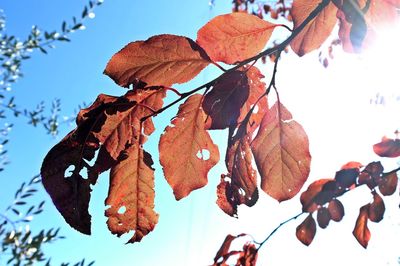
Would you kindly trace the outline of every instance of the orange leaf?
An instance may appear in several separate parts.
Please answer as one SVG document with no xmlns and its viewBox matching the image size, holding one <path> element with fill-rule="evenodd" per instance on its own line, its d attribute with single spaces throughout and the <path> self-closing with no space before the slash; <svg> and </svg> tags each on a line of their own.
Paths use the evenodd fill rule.
<svg viewBox="0 0 400 266">
<path fill-rule="evenodd" d="M 134 235 L 127 243 L 140 242 L 143 237 L 153 230 L 158 220 L 158 215 L 154 210 L 154 199 L 155 195 L 154 188 L 154 170 L 152 167 L 153 162 L 150 155 L 142 149 L 138 143 L 133 145 L 126 151 L 127 158 L 121 161 L 111 169 L 110 176 L 110 184 L 109 193 L 105 203 L 109 207 L 104 213 L 108 217 L 107 224 L 110 231 L 119 236 L 134 230 Z"/>
<path fill-rule="evenodd" d="M 150 118 L 141 124 L 141 118 L 152 114 L 152 109 L 156 110 L 162 107 L 165 89 L 161 88 L 152 88 L 144 91 L 140 90 L 130 91 L 121 97 L 116 97 L 104 95 L 100 95 L 92 105 L 79 113 L 77 119 L 77 128 L 71 132 L 59 143 L 50 150 L 43 162 L 41 172 L 44 186 L 51 197 L 55 205 L 66 221 L 74 228 L 86 234 L 90 234 L 90 217 L 88 210 L 91 189 L 90 184 L 94 185 L 99 174 L 113 167 L 119 168 L 124 164 L 124 172 L 136 171 L 132 168 L 127 170 L 123 161 L 130 157 L 130 147 L 142 145 L 145 141 L 146 136 L 142 134 L 150 135 L 154 131 L 154 127 Z M 86 162 L 94 159 L 96 150 L 100 150 L 93 166 Z M 71 167 L 74 168 L 70 177 L 65 171 Z M 83 170 L 87 170 L 87 180 L 82 175 Z M 114 191 L 114 189 L 111 184 L 110 191 Z M 134 168 L 135 165 L 128 165 Z M 134 208 L 130 204 L 129 208 Z"/>
<path fill-rule="evenodd" d="M 333 221 L 337 222 L 341 221 L 344 215 L 344 209 L 343 205 L 339 200 L 335 199 L 331 201 L 330 201 L 328 206 L 328 210 Z"/>
<path fill-rule="evenodd" d="M 379 191 L 383 194 L 381 195 L 387 196 L 392 195 L 396 190 L 398 183 L 398 177 L 396 172 L 393 172 L 383 175 L 382 180 L 379 185 Z"/>
<path fill-rule="evenodd" d="M 246 116 L 252 107 L 256 102 L 257 104 L 248 122 L 247 132 L 254 132 L 255 129 L 258 128 L 266 111 L 268 110 L 268 103 L 266 95 L 257 102 L 258 99 L 265 93 L 266 89 L 266 84 L 262 80 L 264 76 L 257 67 L 252 66 L 247 69 L 246 67 L 239 69 L 244 71 L 247 77 L 249 88 L 249 95 L 247 99 L 244 103 L 240 110 L 240 114 L 238 120 L 237 120 L 239 125 L 246 117 Z"/>
<path fill-rule="evenodd" d="M 373 148 L 374 152 L 378 155 L 382 157 L 386 157 L 393 158 L 400 156 L 400 140 L 398 139 L 391 139 L 384 137 L 381 142 L 374 145 Z"/>
<path fill-rule="evenodd" d="M 367 248 L 371 235 L 369 229 L 367 225 L 368 220 L 369 204 L 366 205 L 360 208 L 360 212 L 358 217 L 356 223 L 355 227 L 353 231 L 353 234 L 359 243 L 365 248 Z"/>
<path fill-rule="evenodd" d="M 314 219 L 310 213 L 305 220 L 296 228 L 296 236 L 304 245 L 308 246 L 311 244 L 316 233 L 316 223 Z"/>
<path fill-rule="evenodd" d="M 309 151 L 309 143 L 307 135 L 301 125 L 292 119 L 290 112 L 281 104 L 276 103 L 265 115 L 262 121 L 257 135 L 252 143 L 252 148 L 256 163 L 261 176 L 261 188 L 268 194 L 280 202 L 291 198 L 297 194 L 303 185 L 307 178 L 310 170 L 311 157 Z"/>
<path fill-rule="evenodd" d="M 231 246 L 232 241 L 241 237 L 246 236 L 246 234 L 240 234 L 236 236 L 230 235 L 231 234 L 227 235 L 216 255 L 214 259 L 214 264 L 211 266 L 224 266 L 228 264 L 224 263 L 230 258 L 228 257 L 239 254 L 243 253 L 240 251 L 229 251 Z"/>
<path fill-rule="evenodd" d="M 186 196 L 192 191 L 206 185 L 208 172 L 219 160 L 219 154 L 218 147 L 213 143 L 209 134 L 205 129 L 205 124 L 206 116 L 201 106 L 202 96 L 197 94 L 188 98 L 185 103 L 180 106 L 177 116 L 172 121 L 173 126 L 169 126 L 165 129 L 165 133 L 161 136 L 159 144 L 160 162 L 163 167 L 165 177 L 172 188 L 176 199 L 178 200 Z"/>
<path fill-rule="evenodd" d="M 385 210 L 385 205 L 382 198 L 375 192 L 373 194 L 374 198 L 372 203 L 369 205 L 368 214 L 368 218 L 373 222 L 380 222 L 383 218 Z"/>
<path fill-rule="evenodd" d="M 336 14 L 337 8 L 332 2 L 320 12 L 293 40 L 290 45 L 293 50 L 297 55 L 302 56 L 320 47 L 330 35 L 337 21 Z M 294 29 L 298 28 L 309 15 L 321 2 L 321 0 L 294 0 L 291 10 L 291 14 L 294 24 Z"/>
<path fill-rule="evenodd" d="M 261 19 L 256 16 L 242 12 L 219 15 L 210 21 L 198 31 L 197 41 L 207 52 L 210 57 L 213 61 L 220 61 L 229 64 L 239 62 L 256 55 L 265 47 L 276 25 Z"/>
<path fill-rule="evenodd" d="M 154 36 L 145 41 L 141 41 L 131 42 L 111 58 L 106 67 L 104 73 L 110 77 L 119 85 L 125 87 L 135 83 L 139 80 L 146 83 L 148 86 L 161 85 L 168 87 L 176 83 L 183 83 L 188 81 L 195 77 L 204 68 L 211 62 L 202 48 L 189 38 L 180 36 L 165 34 Z"/>
<path fill-rule="evenodd" d="M 221 182 L 218 186 L 217 191 L 218 198 L 217 203 L 222 210 L 229 215 L 237 217 L 237 206 L 241 204 L 245 204 L 248 206 L 253 206 L 258 199 L 257 180 L 257 175 L 252 166 L 252 155 L 249 143 L 250 139 L 250 135 L 242 135 L 240 131 L 244 129 L 244 127 L 239 128 L 238 138 L 229 143 L 226 155 L 226 164 L 229 174 L 227 175 L 222 175 Z"/>
</svg>

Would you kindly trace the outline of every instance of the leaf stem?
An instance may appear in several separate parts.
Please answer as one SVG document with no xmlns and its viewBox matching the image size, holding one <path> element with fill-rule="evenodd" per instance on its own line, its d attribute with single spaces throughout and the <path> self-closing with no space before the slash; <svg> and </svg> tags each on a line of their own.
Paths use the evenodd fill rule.
<svg viewBox="0 0 400 266">
<path fill-rule="evenodd" d="M 275 234 L 280 228 L 291 221 L 295 220 L 299 217 L 305 213 L 306 212 L 302 212 L 282 222 L 275 228 L 273 230 L 260 244 L 259 242 L 259 248 L 258 246 L 257 251 Z"/>
</svg>

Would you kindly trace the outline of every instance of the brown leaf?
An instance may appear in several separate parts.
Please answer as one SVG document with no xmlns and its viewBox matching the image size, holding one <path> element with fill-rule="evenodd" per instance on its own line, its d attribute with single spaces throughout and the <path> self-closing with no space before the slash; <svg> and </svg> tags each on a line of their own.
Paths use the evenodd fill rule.
<svg viewBox="0 0 400 266">
<path fill-rule="evenodd" d="M 119 85 L 125 87 L 135 83 L 139 80 L 146 83 L 148 86 L 161 85 L 168 87 L 176 83 L 183 83 L 188 81 L 195 77 L 204 68 L 211 62 L 202 48 L 189 38 L 180 36 L 166 34 L 154 36 L 145 41 L 141 41 L 131 42 L 111 58 L 103 72 L 110 77 Z"/>
<path fill-rule="evenodd" d="M 154 132 L 154 127 L 150 118 L 143 123 L 139 120 L 143 117 L 152 114 L 152 109 L 156 110 L 162 107 L 165 89 L 159 88 L 155 88 L 144 91 L 139 90 L 131 91 L 121 97 L 116 97 L 104 95 L 100 95 L 92 105 L 79 113 L 77 119 L 77 128 L 67 135 L 61 142 L 51 149 L 44 160 L 41 171 L 44 187 L 50 195 L 55 205 L 64 218 L 72 227 L 86 234 L 90 234 L 90 217 L 88 210 L 90 195 L 90 184 L 95 184 L 99 174 L 113 167 L 119 167 L 125 159 L 130 157 L 128 150 L 133 145 L 142 145 L 145 141 L 146 136 Z M 100 150 L 93 167 L 86 162 L 94 159 L 96 150 Z M 65 171 L 71 167 L 75 168 L 70 177 Z M 88 178 L 86 180 L 81 174 L 83 170 L 87 171 Z"/>
<path fill-rule="evenodd" d="M 119 162 L 111 169 L 110 176 L 110 186 L 108 196 L 105 203 L 109 207 L 104 213 L 108 217 L 107 224 L 110 231 L 114 234 L 120 236 L 135 229 L 134 235 L 127 243 L 140 242 L 143 237 L 153 230 L 158 221 L 158 215 L 154 210 L 154 199 L 155 195 L 154 188 L 154 170 L 152 167 L 153 162 L 150 154 L 146 152 L 140 147 L 139 142 L 129 147 L 127 151 L 127 158 Z"/>
<path fill-rule="evenodd" d="M 383 194 L 381 195 L 387 196 L 391 195 L 396 191 L 398 183 L 398 177 L 396 172 L 390 172 L 392 173 L 385 174 L 383 175 L 382 180 L 379 185 L 379 191 Z"/>
<path fill-rule="evenodd" d="M 331 217 L 330 213 L 327 208 L 323 207 L 321 207 L 318 209 L 317 216 L 317 221 L 319 226 L 324 229 L 325 228 L 328 226 L 331 219 Z"/>
<path fill-rule="evenodd" d="M 320 12 L 293 40 L 290 45 L 293 50 L 297 55 L 302 56 L 320 47 L 330 35 L 337 21 L 336 14 L 337 8 L 332 2 Z M 291 10 L 291 14 L 294 24 L 294 30 L 302 24 L 302 23 L 309 15 L 321 2 L 320 0 L 294 0 Z"/>
<path fill-rule="evenodd" d="M 368 218 L 373 222 L 380 222 L 383 218 L 385 210 L 385 205 L 382 198 L 375 192 L 373 194 L 373 202 L 369 205 L 368 214 Z"/>
<path fill-rule="evenodd" d="M 261 188 L 272 197 L 279 201 L 283 201 L 291 198 L 297 194 L 307 179 L 310 169 L 311 156 L 309 152 L 309 143 L 307 135 L 301 125 L 292 119 L 290 112 L 281 104 L 276 103 L 266 114 L 263 119 L 257 135 L 252 143 L 252 149 L 259 172 L 261 176 Z"/>
<path fill-rule="evenodd" d="M 310 213 L 305 220 L 296 228 L 296 236 L 304 245 L 308 246 L 311 244 L 316 233 L 316 223 L 314 219 Z"/>
<path fill-rule="evenodd" d="M 258 251 L 254 244 L 250 243 L 248 243 L 243 246 L 243 250 L 240 254 L 240 256 L 237 261 L 236 266 L 256 266 L 257 259 L 258 255 Z"/>
<path fill-rule="evenodd" d="M 206 94 L 203 103 L 203 107 L 206 114 L 208 115 L 206 129 L 224 129 L 230 126 L 236 125 L 242 108 L 249 96 L 249 82 L 246 73 L 242 71 L 237 70 L 232 72 L 228 72 L 222 75 L 215 84 L 211 91 Z"/>
<path fill-rule="evenodd" d="M 358 177 L 359 173 L 360 173 L 359 168 L 352 168 L 348 169 L 344 169 L 337 172 L 336 171 L 335 179 L 338 184 L 340 188 L 346 189 L 351 187 L 351 186 L 355 185 L 357 177 Z"/>
<path fill-rule="evenodd" d="M 231 235 L 227 235 L 216 255 L 214 259 L 214 264 L 211 266 L 225 266 L 228 264 L 224 263 L 230 258 L 228 257 L 235 255 L 240 254 L 243 252 L 241 251 L 230 251 L 231 243 L 236 239 L 247 235 L 245 234 L 240 234 L 236 236 Z"/>
<path fill-rule="evenodd" d="M 378 155 L 382 157 L 386 157 L 393 158 L 400 156 L 400 140 L 398 139 L 391 139 L 384 137 L 381 142 L 374 145 L 373 148 L 374 152 Z"/>
<path fill-rule="evenodd" d="M 343 205 L 339 200 L 335 199 L 331 201 L 330 201 L 328 206 L 328 210 L 333 221 L 337 222 L 341 221 L 344 216 L 344 209 Z"/>
<path fill-rule="evenodd" d="M 266 21 L 248 13 L 238 12 L 218 16 L 210 21 L 198 31 L 197 41 L 207 52 L 210 57 L 213 61 L 220 61 L 228 64 L 232 64 L 254 56 L 260 52 L 266 45 L 274 29 L 277 25 Z"/>
<path fill-rule="evenodd" d="M 258 200 L 257 178 L 257 174 L 252 165 L 252 155 L 249 142 L 250 140 L 250 135 L 241 135 L 240 131 L 238 138 L 229 143 L 226 155 L 226 164 L 229 175 L 222 175 L 221 182 L 218 186 L 217 191 L 218 196 L 217 201 L 218 206 L 226 213 L 231 216 L 237 217 L 237 205 L 244 204 L 248 206 L 253 206 Z M 239 130 L 245 130 L 242 126 Z"/>
<path fill-rule="evenodd" d="M 302 209 L 304 212 L 308 212 L 311 213 L 318 209 L 319 204 L 315 203 L 316 197 L 321 197 L 321 194 L 325 184 L 326 184 L 333 181 L 333 179 L 320 179 L 310 184 L 306 191 L 303 192 L 300 197 L 300 200 L 303 207 Z"/>
<path fill-rule="evenodd" d="M 177 116 L 172 121 L 172 126 L 167 127 L 159 142 L 160 162 L 163 167 L 165 178 L 173 189 L 175 197 L 178 200 L 186 196 L 192 191 L 207 185 L 207 175 L 209 171 L 219 160 L 219 154 L 218 147 L 213 143 L 209 134 L 205 129 L 205 124 L 206 116 L 201 106 L 202 99 L 202 95 L 196 94 L 187 99 L 185 103 L 180 106 Z"/>
<path fill-rule="evenodd" d="M 367 248 L 371 235 L 368 226 L 367 227 L 369 208 L 370 204 L 368 204 L 360 208 L 360 212 L 356 222 L 355 227 L 353 231 L 353 234 L 359 243 L 365 248 Z"/>
</svg>

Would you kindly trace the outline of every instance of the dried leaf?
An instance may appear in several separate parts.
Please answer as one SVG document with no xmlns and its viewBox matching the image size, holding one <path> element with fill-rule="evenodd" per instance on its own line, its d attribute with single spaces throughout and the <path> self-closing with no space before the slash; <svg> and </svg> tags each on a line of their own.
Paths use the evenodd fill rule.
<svg viewBox="0 0 400 266">
<path fill-rule="evenodd" d="M 330 201 L 328 206 L 328 210 L 333 221 L 337 222 L 341 221 L 344 216 L 344 209 L 343 205 L 339 200 L 335 199 L 331 201 Z"/>
<path fill-rule="evenodd" d="M 339 186 L 339 187 L 344 189 L 349 188 L 354 185 L 355 185 L 357 177 L 358 177 L 359 173 L 360 172 L 358 168 L 352 168 L 350 169 L 346 169 L 336 172 L 335 179 Z"/>
<path fill-rule="evenodd" d="M 367 248 L 371 235 L 368 226 L 367 227 L 369 208 L 370 204 L 368 204 L 360 208 L 360 212 L 356 222 L 355 227 L 353 231 L 353 234 L 359 243 L 365 248 Z"/>
<path fill-rule="evenodd" d="M 154 188 L 154 170 L 152 167 L 153 162 L 150 155 L 142 149 L 138 143 L 128 148 L 127 152 L 127 158 L 121 161 L 111 169 L 110 176 L 110 186 L 108 196 L 105 203 L 109 207 L 104 214 L 108 217 L 107 223 L 109 230 L 114 234 L 120 236 L 135 229 L 134 235 L 127 243 L 140 242 L 143 237 L 153 230 L 158 221 L 158 215 L 154 210 L 154 199 L 155 195 Z"/>
<path fill-rule="evenodd" d="M 261 176 L 261 188 L 268 194 L 279 201 L 290 199 L 298 193 L 308 176 L 310 169 L 311 156 L 309 152 L 309 143 L 307 135 L 301 125 L 292 119 L 290 112 L 281 104 L 276 103 L 266 114 L 263 119 L 257 135 L 252 143 L 252 149 L 259 172 Z"/>
<path fill-rule="evenodd" d="M 204 50 L 189 38 L 180 36 L 166 34 L 154 36 L 145 41 L 141 41 L 131 42 L 111 58 L 106 67 L 104 73 L 113 79 L 119 86 L 126 87 L 135 83 L 139 80 L 146 83 L 148 86 L 161 85 L 168 87 L 176 83 L 183 83 L 188 81 L 197 76 L 200 71 L 208 65 L 210 61 Z"/>
<path fill-rule="evenodd" d="M 373 202 L 369 205 L 368 214 L 368 218 L 373 222 L 380 222 L 383 218 L 385 210 L 385 205 L 382 198 L 376 193 L 377 192 L 373 193 Z"/>
<path fill-rule="evenodd" d="M 245 244 L 243 247 L 243 250 L 240 254 L 240 256 L 237 261 L 236 266 L 256 266 L 257 259 L 258 255 L 258 251 L 254 244 L 250 243 L 249 244 Z"/>
<path fill-rule="evenodd" d="M 296 228 L 296 236 L 304 245 L 308 246 L 311 244 L 316 233 L 316 223 L 314 219 L 310 213 L 305 220 Z"/>
<path fill-rule="evenodd" d="M 393 172 L 383 175 L 382 180 L 379 185 L 379 191 L 383 194 L 381 195 L 387 196 L 391 195 L 396 191 L 398 183 L 398 177 L 396 172 Z"/>
<path fill-rule="evenodd" d="M 159 142 L 160 162 L 163 167 L 165 178 L 173 189 L 175 197 L 178 200 L 186 196 L 192 191 L 206 185 L 208 172 L 219 160 L 219 154 L 218 147 L 213 143 L 209 134 L 205 129 L 205 124 L 206 116 L 201 106 L 202 99 L 202 95 L 197 94 L 188 98 L 185 103 L 180 106 L 177 116 L 172 121 L 172 126 L 167 127 Z"/>
<path fill-rule="evenodd" d="M 235 126 L 240 115 L 241 109 L 249 96 L 249 82 L 245 72 L 237 70 L 238 71 L 228 72 L 222 75 L 215 84 L 211 91 L 206 94 L 203 103 L 203 107 L 206 114 L 208 115 L 206 129 L 224 129 L 230 126 Z"/>
<path fill-rule="evenodd" d="M 230 143 L 229 142 L 226 157 L 226 164 L 229 175 L 222 175 L 221 182 L 218 186 L 217 191 L 218 196 L 217 201 L 218 206 L 226 213 L 231 216 L 237 217 L 237 205 L 244 204 L 250 207 L 254 205 L 258 200 L 257 177 L 256 171 L 252 168 L 252 155 L 250 145 L 250 136 L 245 134 L 244 127 L 240 127 L 238 135 L 240 135 Z"/>
<path fill-rule="evenodd" d="M 229 257 L 237 254 L 241 254 L 241 251 L 230 251 L 229 252 L 232 241 L 240 237 L 246 236 L 246 234 L 240 234 L 236 236 L 231 235 L 227 235 L 216 255 L 214 259 L 214 264 L 211 266 L 224 266 L 228 264 L 224 263 L 229 259 Z"/>
<path fill-rule="evenodd" d="M 381 142 L 374 145 L 373 148 L 374 152 L 378 155 L 382 157 L 386 157 L 393 158 L 400 156 L 400 140 L 398 139 L 391 139 L 384 137 Z"/>
<path fill-rule="evenodd" d="M 220 61 L 229 64 L 239 62 L 256 55 L 265 47 L 274 29 L 277 25 L 266 21 L 255 16 L 244 12 L 237 12 L 218 16 L 210 21 L 198 31 L 197 41 L 207 52 L 210 57 L 213 61 Z"/>
<path fill-rule="evenodd" d="M 302 56 L 320 47 L 330 35 L 337 21 L 336 14 L 337 8 L 332 2 L 320 12 L 293 40 L 290 45 L 293 50 L 297 55 Z M 294 0 L 291 10 L 291 14 L 294 24 L 294 29 L 298 28 L 309 15 L 321 2 L 320 0 Z"/>
<path fill-rule="evenodd" d="M 129 157 L 129 148 L 133 145 L 139 146 L 145 142 L 145 138 L 155 130 L 150 118 L 141 124 L 141 118 L 152 114 L 152 109 L 156 110 L 162 107 L 165 89 L 159 88 L 154 88 L 144 91 L 139 90 L 131 91 L 121 97 L 116 97 L 104 95 L 100 95 L 94 104 L 80 112 L 77 118 L 77 128 L 67 135 L 61 142 L 51 149 L 44 160 L 41 171 L 44 187 L 50 195 L 55 205 L 64 218 L 72 227 L 86 234 L 90 234 L 90 216 L 88 212 L 88 207 L 91 189 L 90 184 L 95 184 L 99 174 L 113 167 L 124 165 L 124 172 L 135 171 L 131 169 L 127 170 L 123 161 Z M 100 150 L 93 167 L 86 162 L 94 159 L 96 150 Z M 65 171 L 71 167 L 75 167 L 71 176 Z M 88 179 L 83 178 L 81 172 L 87 170 Z M 110 191 L 114 190 L 111 186 Z"/>
</svg>

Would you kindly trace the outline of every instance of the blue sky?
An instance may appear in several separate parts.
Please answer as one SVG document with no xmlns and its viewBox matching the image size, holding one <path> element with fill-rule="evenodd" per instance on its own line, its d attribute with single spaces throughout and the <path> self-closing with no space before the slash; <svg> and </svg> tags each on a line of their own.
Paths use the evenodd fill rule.
<svg viewBox="0 0 400 266">
<path fill-rule="evenodd" d="M 107 231 L 104 214 L 104 200 L 107 194 L 108 176 L 103 174 L 93 191 L 90 210 L 93 218 L 92 237 L 82 235 L 69 227 L 58 213 L 47 195 L 41 191 L 36 200 L 47 199 L 46 211 L 32 223 L 32 231 L 37 227 L 60 227 L 67 238 L 45 249 L 52 255 L 54 264 L 64 261 L 95 260 L 97 265 L 169 265 L 174 266 L 210 264 L 223 239 L 227 234 L 250 233 L 258 240 L 262 240 L 280 222 L 298 213 L 301 208 L 298 199 L 279 204 L 263 194 L 254 209 L 240 208 L 238 221 L 227 216 L 215 205 L 216 194 L 215 190 L 221 173 L 225 172 L 222 162 L 209 173 L 209 186 L 176 203 L 171 190 L 164 179 L 158 162 L 157 149 L 158 137 L 176 111 L 176 107 L 156 117 L 157 131 L 148 142 L 147 147 L 156 162 L 156 210 L 160 215 L 159 222 L 154 231 L 137 244 L 124 245 L 129 236 L 119 239 Z M 215 15 L 230 12 L 230 0 L 217 0 L 214 8 L 210 9 L 207 0 L 167 1 L 108 0 L 99 8 L 95 10 L 96 18 L 85 22 L 86 30 L 71 35 L 72 43 L 60 43 L 46 55 L 37 53 L 23 65 L 24 77 L 12 89 L 20 106 L 33 107 L 42 100 L 49 102 L 56 97 L 62 99 L 63 113 L 69 115 L 82 102 L 91 102 L 100 93 L 120 95 L 126 92 L 101 73 L 111 56 L 129 42 L 144 39 L 157 34 L 168 33 L 187 36 L 195 40 L 197 30 Z M 358 59 L 347 61 L 340 56 L 327 71 L 318 63 L 317 52 L 300 59 L 290 54 L 283 57 L 278 76 L 278 87 L 281 91 L 281 97 L 297 119 L 303 124 L 309 134 L 314 158 L 310 180 L 331 176 L 343 164 L 350 160 L 359 160 L 365 162 L 375 159 L 369 148 L 385 133 L 396 130 L 380 119 L 387 111 L 368 106 L 368 99 L 380 88 L 369 85 L 379 84 L 379 80 L 365 80 L 363 72 L 356 72 L 359 63 Z M 359 207 L 369 201 L 368 193 L 361 191 L 355 196 L 349 196 L 345 200 L 351 205 L 343 223 L 330 225 L 327 230 L 319 230 L 314 243 L 308 249 L 295 239 L 294 231 L 300 221 L 294 222 L 281 229 L 259 254 L 260 265 L 321 265 L 347 265 L 351 262 L 357 265 L 396 265 L 398 254 L 389 244 L 399 247 L 398 215 L 393 215 L 379 225 L 370 225 L 373 236 L 368 252 L 362 249 L 351 234 Z M 72 129 L 64 125 L 59 137 L 53 138 L 19 120 L 12 131 L 11 142 L 8 147 L 11 163 L 0 176 L 0 209 L 12 201 L 13 193 L 21 183 L 39 172 L 42 160 L 49 149 L 59 141 L 62 136 Z M 84 1 L 74 3 L 58 0 L 38 0 L 34 1 L 4 0 L 0 5 L 7 17 L 7 30 L 9 34 L 25 37 L 34 23 L 45 30 L 59 29 L 62 21 L 80 15 Z M 196 80 L 177 88 L 183 90 L 191 89 L 214 78 L 218 70 L 211 68 L 201 73 Z M 372 115 L 375 123 L 379 123 L 381 130 L 372 133 L 363 122 L 368 123 L 367 114 Z M 212 132 L 223 154 L 226 132 Z M 358 128 L 346 131 L 342 128 L 354 128 L 354 120 L 359 124 Z M 360 137 L 360 132 L 368 132 L 367 136 Z M 265 66 L 267 80 L 270 68 Z M 398 210 L 395 202 L 392 213 Z M 361 107 L 354 108 L 355 102 L 359 103 Z M 381 228 L 392 228 L 385 232 Z"/>
</svg>

